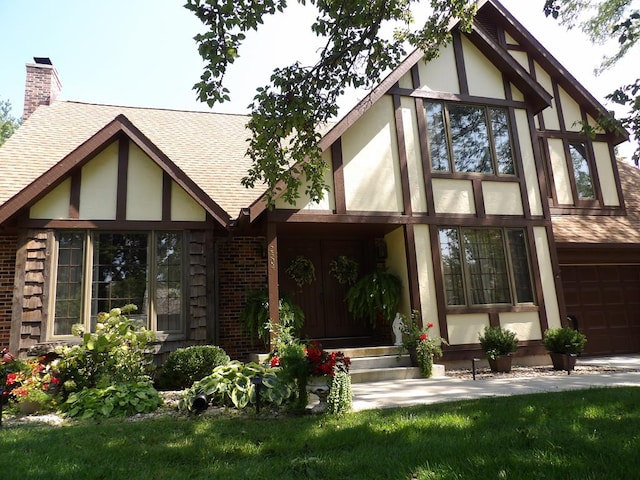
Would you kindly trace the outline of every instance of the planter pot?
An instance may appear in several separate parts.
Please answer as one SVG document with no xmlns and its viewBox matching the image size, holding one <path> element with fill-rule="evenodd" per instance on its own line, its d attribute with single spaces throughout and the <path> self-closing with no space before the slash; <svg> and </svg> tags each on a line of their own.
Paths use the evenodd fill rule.
<svg viewBox="0 0 640 480">
<path fill-rule="evenodd" d="M 330 377 L 326 376 L 311 376 L 307 379 L 306 390 L 309 393 L 315 394 L 319 399 L 319 403 L 310 409 L 312 413 L 322 413 L 326 411 L 327 407 L 327 400 L 330 390 L 329 383 Z"/>
<path fill-rule="evenodd" d="M 511 370 L 512 359 L 511 355 L 501 355 L 493 359 L 491 358 L 488 359 L 490 367 L 492 372 L 509 373 Z"/>
<path fill-rule="evenodd" d="M 549 353 L 551 358 L 554 370 L 558 370 L 573 371 L 576 363 L 577 358 L 576 354 L 553 353 Z"/>
</svg>

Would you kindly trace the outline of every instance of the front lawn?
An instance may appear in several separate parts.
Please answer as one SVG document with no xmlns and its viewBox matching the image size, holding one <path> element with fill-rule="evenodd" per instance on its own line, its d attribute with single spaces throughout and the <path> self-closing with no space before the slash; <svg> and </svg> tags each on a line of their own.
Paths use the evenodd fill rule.
<svg viewBox="0 0 640 480">
<path fill-rule="evenodd" d="M 637 478 L 640 467 L 640 388 L 616 388 L 497 398 L 398 409 L 365 411 L 336 417 L 257 417 L 253 414 L 234 417 L 167 417 L 135 422 L 116 420 L 59 427 L 10 426 L 0 429 L 0 479 L 174 479 L 191 478 L 224 479 L 424 479 L 592 479 L 596 480 Z"/>
</svg>

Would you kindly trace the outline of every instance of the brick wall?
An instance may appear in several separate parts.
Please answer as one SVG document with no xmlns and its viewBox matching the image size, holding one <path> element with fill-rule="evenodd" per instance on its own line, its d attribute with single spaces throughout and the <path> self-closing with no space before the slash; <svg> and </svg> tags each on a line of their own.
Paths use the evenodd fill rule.
<svg viewBox="0 0 640 480">
<path fill-rule="evenodd" d="M 15 274 L 15 267 L 17 244 L 17 236 L 0 236 L 0 349 L 8 347 L 9 343 L 12 312 L 13 289 Z"/>
<path fill-rule="evenodd" d="M 218 344 L 234 359 L 247 361 L 249 352 L 264 352 L 266 347 L 257 339 L 251 339 L 244 329 L 240 321 L 240 313 L 245 303 L 246 293 L 251 290 L 267 287 L 267 260 L 264 254 L 264 238 L 240 237 L 219 244 L 218 257 L 219 293 L 219 340 Z"/>
</svg>

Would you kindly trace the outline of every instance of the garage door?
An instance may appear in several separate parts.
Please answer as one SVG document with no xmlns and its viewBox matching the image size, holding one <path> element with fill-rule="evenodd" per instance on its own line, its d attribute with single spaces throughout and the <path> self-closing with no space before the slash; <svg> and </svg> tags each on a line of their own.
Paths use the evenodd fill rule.
<svg viewBox="0 0 640 480">
<path fill-rule="evenodd" d="M 640 352 L 640 265 L 596 265 L 594 266 L 561 266 L 562 283 L 568 315 L 575 315 L 578 320 L 578 327 L 587 337 L 585 354 L 597 355 Z"/>
</svg>

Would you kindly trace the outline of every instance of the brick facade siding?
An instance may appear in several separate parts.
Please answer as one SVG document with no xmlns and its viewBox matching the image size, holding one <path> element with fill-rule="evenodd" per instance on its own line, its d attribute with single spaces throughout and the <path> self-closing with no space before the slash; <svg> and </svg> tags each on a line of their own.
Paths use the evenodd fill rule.
<svg viewBox="0 0 640 480">
<path fill-rule="evenodd" d="M 218 250 L 218 263 L 219 299 L 218 303 L 219 309 L 218 315 L 219 323 L 219 344 L 233 359 L 247 360 L 250 353 L 257 352 L 264 352 L 266 347 L 257 339 L 253 339 L 246 333 L 240 320 L 240 314 L 245 304 L 246 292 L 267 287 L 267 262 L 263 238 L 239 237 L 220 243 Z"/>
<path fill-rule="evenodd" d="M 17 245 L 17 236 L 0 236 L 0 350 L 9 345 L 12 310 L 13 293 L 15 274 L 15 265 Z"/>
</svg>

